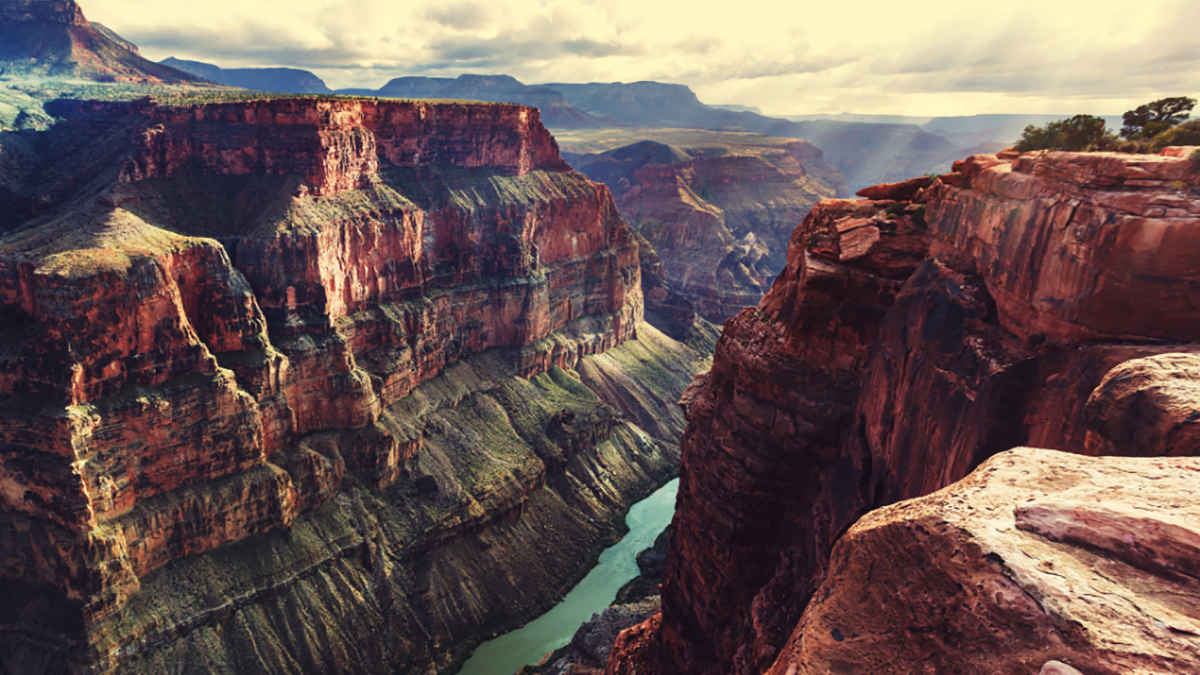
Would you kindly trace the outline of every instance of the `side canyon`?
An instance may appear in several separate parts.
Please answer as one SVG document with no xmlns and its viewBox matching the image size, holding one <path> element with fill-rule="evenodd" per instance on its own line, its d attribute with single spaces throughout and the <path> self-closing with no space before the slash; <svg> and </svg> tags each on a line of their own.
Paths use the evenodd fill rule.
<svg viewBox="0 0 1200 675">
<path fill-rule="evenodd" d="M 647 140 L 599 153 L 567 155 L 573 165 L 589 177 L 610 186 L 623 218 L 648 241 L 661 258 L 663 274 L 679 295 L 691 302 L 697 313 L 713 322 L 723 322 L 745 307 L 757 304 L 785 265 L 789 235 L 819 200 L 846 195 L 845 177 L 824 161 L 822 151 L 809 141 L 780 139 L 742 133 L 690 132 L 669 129 L 632 132 L 659 140 Z M 571 136 L 588 138 L 583 132 Z"/>
</svg>

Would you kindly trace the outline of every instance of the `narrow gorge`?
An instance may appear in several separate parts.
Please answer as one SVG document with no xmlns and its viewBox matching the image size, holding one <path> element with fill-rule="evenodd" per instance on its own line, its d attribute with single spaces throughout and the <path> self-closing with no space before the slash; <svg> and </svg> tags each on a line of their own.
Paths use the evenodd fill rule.
<svg viewBox="0 0 1200 675">
<path fill-rule="evenodd" d="M 471 642 L 535 616 L 585 572 L 595 554 L 619 536 L 624 509 L 674 475 L 684 419 L 672 404 L 694 373 L 706 368 L 715 336 L 709 324 L 680 315 L 671 327 L 680 343 L 643 321 L 641 245 L 618 215 L 608 189 L 569 169 L 534 109 L 507 105 L 212 95 L 123 103 L 60 101 L 47 104 L 61 120 L 5 171 L 6 188 L 41 205 L 0 241 L 0 584 L 2 670 L 15 673 L 420 672 L 449 669 Z M 670 285 L 647 277 L 664 298 Z"/>
</svg>

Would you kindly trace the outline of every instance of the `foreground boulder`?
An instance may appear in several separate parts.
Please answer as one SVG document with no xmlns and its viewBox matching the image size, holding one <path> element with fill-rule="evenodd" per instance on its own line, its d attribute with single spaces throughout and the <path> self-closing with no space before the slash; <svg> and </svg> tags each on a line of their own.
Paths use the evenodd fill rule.
<svg viewBox="0 0 1200 675">
<path fill-rule="evenodd" d="M 991 458 L 966 479 L 929 496 L 879 509 L 863 517 L 834 547 L 828 573 L 770 674 L 961 672 L 996 674 L 1063 672 L 1063 664 L 1085 675 L 1194 673 L 1200 658 L 1200 525 L 1200 458 L 1090 458 L 1049 450 L 1021 448 Z"/>
</svg>

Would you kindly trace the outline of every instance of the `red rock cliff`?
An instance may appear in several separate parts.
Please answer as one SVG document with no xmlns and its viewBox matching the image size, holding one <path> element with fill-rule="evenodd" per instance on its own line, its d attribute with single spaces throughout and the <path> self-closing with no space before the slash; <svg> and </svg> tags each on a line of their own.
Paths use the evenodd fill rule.
<svg viewBox="0 0 1200 675">
<path fill-rule="evenodd" d="M 695 305 L 698 313 L 717 323 L 758 302 L 786 261 L 787 238 L 816 202 L 845 192 L 844 177 L 825 163 L 821 151 L 807 141 L 762 141 L 763 145 L 739 145 L 739 136 L 712 139 L 714 144 L 729 143 L 729 148 L 683 148 L 646 141 L 596 155 L 585 155 L 572 160 L 586 174 L 611 186 L 623 217 L 660 253 L 664 275 L 677 292 Z"/>
<path fill-rule="evenodd" d="M 11 526 L 0 539 L 0 580 L 50 584 L 81 605 L 88 630 L 106 631 L 104 622 L 137 595 L 144 576 L 177 559 L 289 525 L 300 512 L 324 504 L 340 489 L 349 469 L 377 489 L 392 484 L 425 442 L 417 415 L 388 410 L 417 387 L 472 354 L 504 347 L 503 368 L 524 378 L 576 363 L 633 337 L 642 315 L 638 246 L 605 189 L 566 167 L 534 110 L 518 106 L 305 99 L 181 106 L 86 104 L 71 123 L 120 140 L 110 164 L 60 208 L 0 246 L 0 514 Z M 525 507 L 523 499 L 546 483 L 545 468 L 568 462 L 545 449 L 545 463 L 510 494 L 491 489 L 512 503 L 474 514 L 468 532 Z M 599 445 L 630 431 L 600 413 L 577 423 L 578 433 Z M 322 455 L 309 449 L 317 432 L 352 435 L 339 451 Z M 143 637 L 117 632 L 110 646 L 82 658 L 115 665 L 120 646 Z M 424 544 L 427 551 L 455 540 L 447 537 Z"/>
<path fill-rule="evenodd" d="M 787 267 L 759 306 L 727 322 L 711 372 L 697 379 L 682 399 L 688 415 L 678 512 L 674 521 L 655 667 L 662 673 L 760 673 L 770 668 L 825 575 L 832 545 L 863 512 L 949 486 L 996 453 L 1023 444 L 1082 453 L 1104 451 L 1135 455 L 1195 450 L 1089 439 L 1084 406 L 1106 372 L 1128 359 L 1170 351 L 1195 351 L 1200 329 L 1190 308 L 1199 300 L 1200 176 L 1188 161 L 1169 157 L 1051 153 L 972 157 L 925 189 L 917 181 L 872 189 L 870 201 L 822 201 L 792 236 Z"/>
</svg>

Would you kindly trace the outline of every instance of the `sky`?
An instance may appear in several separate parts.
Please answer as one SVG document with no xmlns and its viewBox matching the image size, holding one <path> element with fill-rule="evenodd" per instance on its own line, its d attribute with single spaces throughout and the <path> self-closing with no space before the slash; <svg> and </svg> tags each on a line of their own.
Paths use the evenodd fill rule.
<svg viewBox="0 0 1200 675">
<path fill-rule="evenodd" d="M 919 3 L 867 0 L 727 0 L 721 3 L 671 0 L 207 0 L 79 0 L 85 14 L 139 45 L 143 55 L 156 61 L 171 56 L 208 62 L 224 67 L 289 66 L 313 71 L 332 88 L 378 88 L 394 77 L 409 75 L 452 77 L 465 73 L 509 74 L 526 83 L 654 80 L 689 85 L 704 103 L 753 105 L 768 114 L 860 113 L 925 116 L 991 113 L 1117 114 L 1158 97 L 1200 94 L 1200 1 L 1194 0 L 989 0 L 927 0 Z"/>
</svg>

